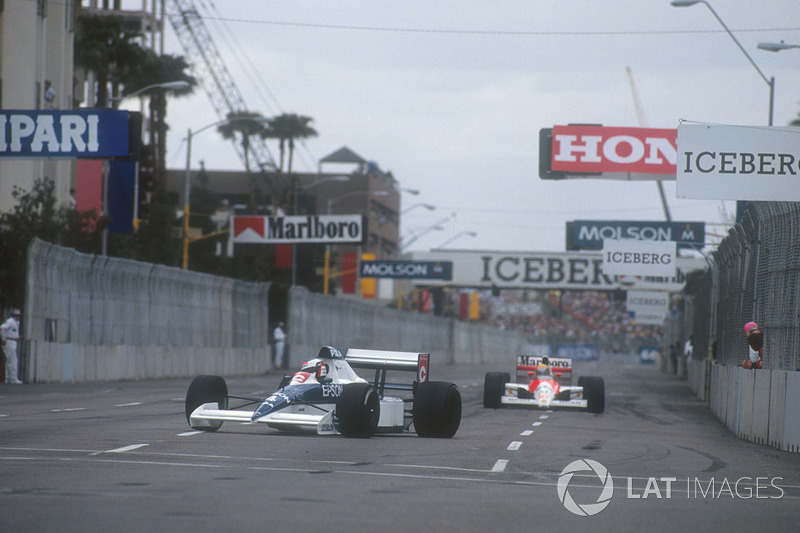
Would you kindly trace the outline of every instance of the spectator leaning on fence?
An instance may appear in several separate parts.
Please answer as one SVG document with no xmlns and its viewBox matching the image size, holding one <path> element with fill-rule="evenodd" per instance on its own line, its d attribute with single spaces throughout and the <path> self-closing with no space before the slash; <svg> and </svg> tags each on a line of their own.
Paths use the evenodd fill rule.
<svg viewBox="0 0 800 533">
<path fill-rule="evenodd" d="M 743 368 L 750 369 L 758 369 L 762 368 L 763 345 L 763 334 L 756 322 L 747 322 L 744 327 L 749 348 L 749 359 L 745 359 L 742 363 Z"/>
</svg>

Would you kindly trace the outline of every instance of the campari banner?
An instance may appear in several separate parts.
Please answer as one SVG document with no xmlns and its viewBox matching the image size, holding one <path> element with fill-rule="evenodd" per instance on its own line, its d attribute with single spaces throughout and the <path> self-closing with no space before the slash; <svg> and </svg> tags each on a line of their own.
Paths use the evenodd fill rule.
<svg viewBox="0 0 800 533">
<path fill-rule="evenodd" d="M 135 153 L 138 148 L 141 124 L 141 115 L 120 110 L 96 109 L 81 109 L 64 111 L 8 110 L 0 110 L 0 157 L 60 157 L 100 159 L 115 157 L 136 157 Z"/>
</svg>

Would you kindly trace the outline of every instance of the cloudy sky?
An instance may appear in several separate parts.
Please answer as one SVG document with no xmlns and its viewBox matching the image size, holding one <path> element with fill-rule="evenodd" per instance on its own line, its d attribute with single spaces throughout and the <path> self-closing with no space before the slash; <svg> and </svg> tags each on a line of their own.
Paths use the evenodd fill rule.
<svg viewBox="0 0 800 533">
<path fill-rule="evenodd" d="M 545 181 L 538 177 L 538 130 L 566 123 L 598 123 L 610 126 L 677 127 L 681 120 L 760 126 L 768 122 L 769 86 L 704 4 L 678 8 L 666 0 L 478 0 L 406 1 L 194 0 L 248 107 L 268 117 L 287 112 L 310 116 L 319 135 L 300 146 L 295 169 L 313 172 L 319 159 L 344 146 L 392 171 L 403 187 L 421 190 L 420 196 L 402 195 L 405 209 L 421 202 L 437 205 L 437 210 L 413 209 L 404 217 L 403 234 L 412 234 L 449 217 L 442 230 L 429 231 L 409 248 L 419 250 L 437 247 L 459 235 L 447 248 L 482 250 L 564 251 L 565 222 L 578 219 L 665 220 L 656 183 L 595 180 Z M 757 43 L 767 41 L 800 44 L 800 3 L 796 0 L 708 0 L 767 78 L 775 76 L 774 125 L 786 125 L 800 114 L 800 48 L 773 53 L 757 49 Z M 199 129 L 218 120 L 205 93 L 199 89 L 193 97 L 170 100 L 168 166 L 181 169 L 185 164 L 185 131 Z M 664 184 L 672 220 L 726 222 L 734 213 L 733 202 L 676 199 L 674 181 Z M 211 129 L 193 138 L 192 165 L 197 169 L 202 159 L 208 169 L 243 169 L 234 150 Z M 167 26 L 165 53 L 185 54 L 171 27 Z M 631 72 L 641 111 L 637 113 L 627 66 Z M 724 226 L 709 225 L 706 233 L 726 233 Z"/>
</svg>

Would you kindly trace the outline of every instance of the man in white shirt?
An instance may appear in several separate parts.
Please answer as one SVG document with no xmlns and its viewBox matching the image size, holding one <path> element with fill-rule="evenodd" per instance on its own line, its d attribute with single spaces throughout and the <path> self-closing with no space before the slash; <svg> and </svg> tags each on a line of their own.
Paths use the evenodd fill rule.
<svg viewBox="0 0 800 533">
<path fill-rule="evenodd" d="M 18 379 L 17 358 L 17 348 L 20 337 L 19 332 L 21 313 L 19 309 L 14 309 L 11 316 L 0 326 L 0 338 L 3 348 L 5 359 L 5 382 L 11 384 L 20 384 L 23 382 Z"/>
</svg>

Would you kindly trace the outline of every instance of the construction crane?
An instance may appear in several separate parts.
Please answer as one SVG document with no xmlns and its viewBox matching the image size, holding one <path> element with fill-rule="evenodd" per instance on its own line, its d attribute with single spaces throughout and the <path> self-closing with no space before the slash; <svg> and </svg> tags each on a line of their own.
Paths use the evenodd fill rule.
<svg viewBox="0 0 800 533">
<path fill-rule="evenodd" d="M 636 89 L 631 67 L 626 66 L 626 70 L 629 80 L 634 105 L 639 126 L 644 127 L 646 126 L 646 121 L 644 115 Z M 656 182 L 659 192 L 662 205 L 667 222 L 671 222 L 672 220 L 663 185 L 658 179 Z"/>
<path fill-rule="evenodd" d="M 164 8 L 164 13 L 173 28 L 196 78 L 206 93 L 215 112 L 220 120 L 226 119 L 228 114 L 248 111 L 245 101 L 213 40 L 197 8 L 191 0 L 168 0 Z M 238 143 L 234 142 L 234 147 L 243 164 L 248 168 L 257 168 L 263 171 L 275 170 L 276 166 L 264 139 L 256 136 L 250 139 L 250 147 L 247 151 Z"/>
</svg>

